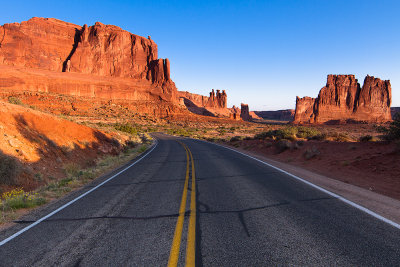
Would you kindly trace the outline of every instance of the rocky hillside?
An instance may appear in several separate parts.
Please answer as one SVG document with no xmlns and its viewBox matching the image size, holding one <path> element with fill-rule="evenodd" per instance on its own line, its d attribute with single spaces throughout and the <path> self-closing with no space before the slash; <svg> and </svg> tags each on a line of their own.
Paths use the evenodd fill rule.
<svg viewBox="0 0 400 267">
<path fill-rule="evenodd" d="M 0 188 L 8 185 L 13 186 L 17 185 L 22 186 L 28 190 L 48 182 L 59 177 L 65 176 L 65 167 L 71 164 L 76 164 L 80 166 L 90 165 L 97 158 L 106 154 L 115 154 L 119 152 L 122 147 L 118 141 L 112 138 L 109 134 L 81 125 L 21 106 L 7 103 L 0 101 L 0 133 L 1 137 L 0 142 Z"/>
<path fill-rule="evenodd" d="M 302 98 L 296 97 L 296 107 L 294 123 L 327 123 L 351 121 L 378 122 L 385 122 L 391 120 L 390 106 L 391 104 L 391 86 L 389 80 L 385 81 L 379 79 L 372 76 L 366 76 L 362 88 L 354 75 L 328 75 L 326 86 L 321 89 L 317 98 L 306 97 Z"/>
</svg>

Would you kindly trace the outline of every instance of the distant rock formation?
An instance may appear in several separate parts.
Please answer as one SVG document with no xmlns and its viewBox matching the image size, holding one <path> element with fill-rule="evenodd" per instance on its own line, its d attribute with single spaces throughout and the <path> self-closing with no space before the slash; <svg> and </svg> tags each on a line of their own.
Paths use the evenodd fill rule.
<svg viewBox="0 0 400 267">
<path fill-rule="evenodd" d="M 178 97 L 184 100 L 186 106 L 187 105 L 192 106 L 194 105 L 198 107 L 209 108 L 227 108 L 227 95 L 225 91 L 226 90 L 219 91 L 221 90 L 216 90 L 216 94 L 213 88 L 212 90 L 209 97 L 197 94 L 195 94 L 185 91 L 178 91 Z"/>
<path fill-rule="evenodd" d="M 252 121 L 252 118 L 249 112 L 249 107 L 245 104 L 241 104 L 241 108 L 234 106 L 231 108 L 227 108 L 227 95 L 225 91 L 216 90 L 212 89 L 209 97 L 191 93 L 186 91 L 178 91 L 178 96 L 187 108 L 190 111 L 196 114 L 208 116 L 221 117 L 226 118 L 230 118 L 235 120 L 239 120 Z"/>
<path fill-rule="evenodd" d="M 240 118 L 241 116 L 242 120 L 247 121 L 252 121 L 252 118 L 249 113 L 249 106 L 246 104 L 241 103 L 241 111 Z"/>
<path fill-rule="evenodd" d="M 293 109 L 289 109 L 285 110 L 267 111 L 255 111 L 254 113 L 260 117 L 264 119 L 270 120 L 287 121 L 292 121 L 294 118 L 295 110 Z"/>
<path fill-rule="evenodd" d="M 178 96 L 187 108 L 192 112 L 196 114 L 209 116 L 222 117 L 229 117 L 229 111 L 227 108 L 227 95 L 225 90 L 219 91 L 221 90 L 216 90 L 216 94 L 213 88 L 209 97 L 197 94 L 195 94 L 185 91 L 178 91 Z"/>
<path fill-rule="evenodd" d="M 116 26 L 103 24 L 99 22 L 92 26 L 81 26 L 50 18 L 33 18 L 25 22 L 6 24 L 0 27 L 0 38 L 1 42 L 0 55 L 0 65 L 10 67 L 6 69 L 10 77 L 0 72 L 0 88 L 10 91 L 48 92 L 78 96 L 83 95 L 115 100 L 116 99 L 130 101 L 147 101 L 147 107 L 140 111 L 147 112 L 152 112 L 161 105 L 154 105 L 160 101 L 168 102 L 172 111 L 174 105 L 178 105 L 177 89 L 170 77 L 170 64 L 168 59 L 158 59 L 158 47 L 153 40 L 132 34 Z M 18 76 L 21 69 L 23 73 L 26 77 Z M 61 76 L 52 73 L 63 73 Z M 98 82 L 102 79 L 106 82 Z"/>
<path fill-rule="evenodd" d="M 372 122 L 382 122 L 391 120 L 390 108 L 391 102 L 391 86 L 389 80 L 383 81 L 372 76 L 366 76 L 362 88 L 361 87 L 354 75 L 328 75 L 326 86 L 321 89 L 317 98 L 304 97 L 302 98 L 296 97 L 296 109 L 293 123 L 331 123 L 355 121 Z"/>
<path fill-rule="evenodd" d="M 234 104 L 231 109 L 230 107 L 231 114 L 230 112 L 230 118 L 234 120 L 241 120 L 240 113 L 241 115 L 241 109 L 237 107 Z"/>
</svg>

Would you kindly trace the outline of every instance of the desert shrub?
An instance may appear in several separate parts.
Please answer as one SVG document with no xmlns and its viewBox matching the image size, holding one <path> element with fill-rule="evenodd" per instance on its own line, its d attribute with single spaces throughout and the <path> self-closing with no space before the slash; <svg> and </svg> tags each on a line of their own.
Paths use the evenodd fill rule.
<svg viewBox="0 0 400 267">
<path fill-rule="evenodd" d="M 314 158 L 319 155 L 320 155 L 320 151 L 314 146 L 310 149 L 307 149 L 304 153 L 303 155 L 307 161 L 308 160 Z"/>
<path fill-rule="evenodd" d="M 143 153 L 145 150 L 146 152 L 147 146 L 148 145 L 142 145 L 139 149 L 138 151 L 139 153 Z"/>
<path fill-rule="evenodd" d="M 141 138 L 142 143 L 148 143 L 152 140 L 151 136 L 147 133 L 142 134 L 140 136 L 140 140 Z"/>
<path fill-rule="evenodd" d="M 373 136 L 369 135 L 364 135 L 366 136 L 361 136 L 359 139 L 360 142 L 366 142 L 373 141 L 375 140 Z"/>
<path fill-rule="evenodd" d="M 313 135 L 310 139 L 309 137 L 308 140 L 315 140 L 320 141 L 327 140 L 328 136 L 326 133 L 322 133 L 318 134 L 314 136 Z"/>
<path fill-rule="evenodd" d="M 231 138 L 230 141 L 231 142 L 239 141 L 243 139 L 241 136 L 235 136 Z"/>
<path fill-rule="evenodd" d="M 2 196 L 1 207 L 2 205 L 3 210 L 17 209 L 34 207 L 45 203 L 45 199 L 39 197 L 37 193 L 27 192 L 26 192 L 21 188 L 17 188 L 9 192 L 3 193 Z"/>
<path fill-rule="evenodd" d="M 64 170 L 65 174 L 69 177 L 78 177 L 80 173 L 80 168 L 78 164 L 74 163 L 69 163 L 65 165 L 64 166 Z"/>
<path fill-rule="evenodd" d="M 260 132 L 262 133 L 255 134 L 254 139 L 260 139 L 262 140 L 267 138 L 268 137 L 268 133 L 266 132 Z"/>
<path fill-rule="evenodd" d="M 124 124 L 116 123 L 114 126 L 115 129 L 122 132 L 128 133 L 133 135 L 137 135 L 139 128 L 131 124 L 127 123 Z"/>
<path fill-rule="evenodd" d="M 219 129 L 217 130 L 220 136 L 225 135 L 227 131 L 225 130 L 227 129 Z"/>
<path fill-rule="evenodd" d="M 22 101 L 17 97 L 10 96 L 9 98 L 8 96 L 8 102 L 12 104 L 21 105 L 23 105 Z"/>
<path fill-rule="evenodd" d="M 16 185 L 19 172 L 20 172 L 21 168 L 20 164 L 17 159 L 14 158 L 3 154 L 4 153 L 0 153 L 0 184 L 11 185 Z"/>
<path fill-rule="evenodd" d="M 344 133 L 340 133 L 334 132 L 329 135 L 329 137 L 330 137 L 335 141 L 344 142 L 349 141 L 352 139 L 347 135 L 349 134 Z"/>
<path fill-rule="evenodd" d="M 305 138 L 310 139 L 321 134 L 318 130 L 311 128 L 301 126 L 299 127 L 295 127 L 291 126 L 276 130 L 271 130 L 257 134 L 253 137 L 256 139 L 263 139 L 270 138 L 278 140 L 286 139 L 289 140 L 294 141 L 298 138 Z"/>
<path fill-rule="evenodd" d="M 138 144 L 136 143 L 135 142 L 131 140 L 127 140 L 125 143 L 125 148 L 130 149 L 128 148 L 133 148 Z"/>
<path fill-rule="evenodd" d="M 246 138 L 245 136 L 243 140 L 251 140 L 252 138 L 248 136 L 246 136 Z"/>
<path fill-rule="evenodd" d="M 297 127 L 297 131 L 296 136 L 299 138 L 309 139 L 315 137 L 313 136 L 317 136 L 321 134 L 317 129 L 307 127 L 299 126 L 301 127 Z"/>
<path fill-rule="evenodd" d="M 278 154 L 284 152 L 286 150 L 291 148 L 291 142 L 287 140 L 280 140 L 275 144 L 276 150 L 276 151 Z"/>
</svg>

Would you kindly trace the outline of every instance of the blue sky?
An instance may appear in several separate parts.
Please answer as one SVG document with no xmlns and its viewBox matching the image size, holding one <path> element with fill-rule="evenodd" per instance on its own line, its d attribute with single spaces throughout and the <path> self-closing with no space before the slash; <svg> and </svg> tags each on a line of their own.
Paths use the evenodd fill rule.
<svg viewBox="0 0 400 267">
<path fill-rule="evenodd" d="M 393 97 L 392 106 L 400 106 L 400 1 L 366 0 L 331 1 L 327 0 L 223 1 L 124 1 L 120 0 L 110 1 L 22 1 L 1 3 L 0 24 L 25 21 L 34 16 L 41 17 L 52 17 L 81 25 L 85 24 L 92 25 L 97 21 L 118 26 L 135 34 L 152 37 L 158 45 L 159 57 L 171 59 L 171 75 L 179 90 L 183 90 L 206 95 L 213 88 L 227 90 L 229 106 L 238 105 L 242 102 L 249 104 L 251 110 L 270 110 L 295 108 L 295 96 L 309 96 L 316 97 L 321 87 L 325 86 L 327 74 L 355 74 L 361 85 L 367 74 L 384 79 L 391 79 Z"/>
</svg>

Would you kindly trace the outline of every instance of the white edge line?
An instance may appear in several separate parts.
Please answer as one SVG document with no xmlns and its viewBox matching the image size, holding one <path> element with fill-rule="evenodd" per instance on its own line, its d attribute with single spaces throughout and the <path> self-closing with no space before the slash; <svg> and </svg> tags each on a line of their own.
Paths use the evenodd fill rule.
<svg viewBox="0 0 400 267">
<path fill-rule="evenodd" d="M 213 143 L 203 140 L 190 138 L 190 139 L 204 142 L 218 146 L 238 153 L 242 155 L 246 156 L 261 163 L 266 165 L 279 171 L 284 173 L 289 176 L 302 182 L 331 196 L 336 198 L 372 216 L 398 229 L 400 229 L 400 224 L 399 224 L 380 215 L 370 210 L 343 197 L 325 189 L 321 187 L 288 172 L 270 164 L 261 160 L 241 152 L 231 148 L 218 144 Z"/>
<path fill-rule="evenodd" d="M 158 144 L 157 138 L 156 141 L 152 149 L 150 150 L 144 155 L 133 163 L 101 183 L 74 199 L 65 204 L 47 215 L 43 217 L 26 227 L 15 233 L 9 237 L 5 239 L 0 242 L 0 247 L 23 233 L 28 230 L 42 222 L 60 211 L 87 195 L 106 183 L 113 179 L 117 176 L 124 172 L 139 162 L 154 150 Z"/>
</svg>

